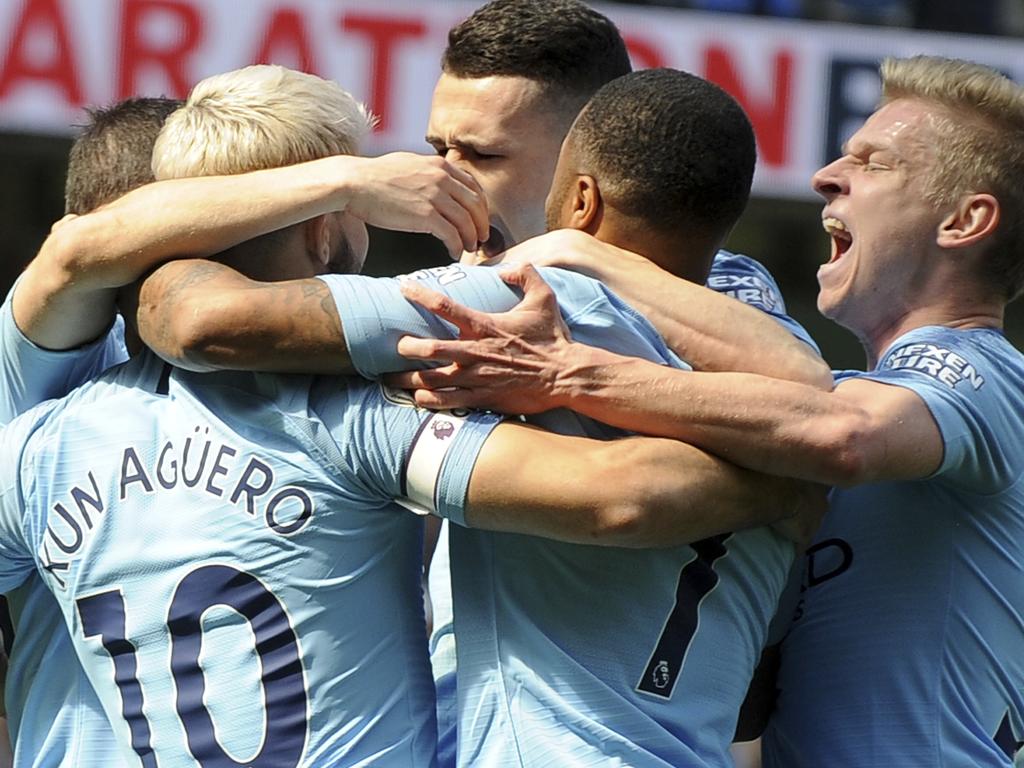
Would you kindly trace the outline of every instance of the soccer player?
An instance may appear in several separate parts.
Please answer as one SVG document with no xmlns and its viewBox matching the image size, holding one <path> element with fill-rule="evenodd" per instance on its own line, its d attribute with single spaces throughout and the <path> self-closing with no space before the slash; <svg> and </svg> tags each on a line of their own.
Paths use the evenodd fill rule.
<svg viewBox="0 0 1024 768">
<path fill-rule="evenodd" d="M 277 379 L 247 374 L 200 376 L 175 371 L 146 353 L 67 397 L 34 410 L 4 430 L 2 586 L 16 584 L 37 566 L 58 598 L 90 679 L 122 738 L 144 764 L 176 764 L 190 756 L 203 764 L 240 759 L 277 765 L 348 764 L 372 758 L 376 764 L 430 765 L 434 757 L 433 711 L 418 593 L 418 522 L 388 503 L 403 495 L 467 523 L 512 531 L 539 531 L 571 540 L 643 545 L 680 541 L 723 526 L 740 525 L 759 498 L 759 481 L 682 444 L 657 440 L 604 443 L 550 435 L 516 424 L 497 426 L 490 415 L 438 416 L 392 401 L 379 385 L 310 378 Z M 223 101 L 264 96 L 241 72 L 199 84 L 186 108 L 172 118 L 153 156 L 160 173 L 224 172 L 234 163 L 280 162 L 279 152 L 296 146 L 296 123 L 290 122 L 287 142 L 219 146 L 201 124 L 229 133 L 216 114 Z M 358 222 L 342 214 L 327 221 L 320 217 L 233 249 L 224 257 L 259 275 L 293 277 L 319 272 L 330 262 L 358 266 L 364 252 Z M 306 102 L 292 93 L 296 114 L 313 114 L 326 97 L 313 82 Z M 358 134 L 362 114 L 350 107 L 345 121 L 335 108 L 333 126 Z M 177 128 L 190 121 L 193 144 L 182 142 Z M 714 513 L 701 508 L 709 496 L 724 502 Z M 276 117 L 259 134 L 273 137 Z M 780 502 L 780 515 L 790 511 L 792 498 Z M 237 103 L 223 109 L 238 117 Z"/>
<path fill-rule="evenodd" d="M 128 356 L 123 339 L 123 323 L 114 321 L 112 305 L 104 327 L 77 327 L 70 316 L 60 340 L 43 333 L 38 319 L 67 309 L 55 300 L 53 287 L 58 278 L 52 258 L 56 233 L 73 219 L 153 179 L 150 164 L 152 146 L 166 116 L 181 104 L 167 98 L 128 99 L 110 108 L 89 112 L 89 123 L 73 143 L 69 158 L 65 199 L 67 216 L 54 226 L 54 234 L 10 292 L 0 312 L 0 423 L 6 424 L 18 414 L 51 397 L 60 396 Z M 108 721 L 77 660 L 57 605 L 37 575 L 30 575 L 22 585 L 7 593 L 16 634 L 4 689 L 5 706 L 14 749 L 15 767 L 44 766 L 71 768 L 121 765 Z M 102 305 L 102 295 L 84 299 Z"/>
<path fill-rule="evenodd" d="M 151 148 L 165 117 L 181 103 L 164 99 L 130 99 L 111 108 L 90 113 L 90 125 L 75 142 L 70 155 L 66 196 L 68 216 L 59 223 L 10 293 L 0 316 L 4 341 L 0 361 L 0 413 L 3 423 L 47 398 L 60 396 L 127 357 L 120 318 L 116 318 L 114 300 L 118 289 L 170 257 L 211 254 L 247 239 L 322 211 L 346 207 L 383 225 L 432 232 L 455 254 L 486 236 L 486 211 L 472 178 L 437 159 L 399 153 L 370 161 L 352 157 L 333 158 L 292 169 L 269 170 L 258 179 L 264 186 L 259 199 L 240 206 L 238 200 L 257 180 L 226 177 L 183 180 L 141 190 L 110 209 L 103 205 L 152 179 Z M 99 704 L 81 673 L 55 603 L 37 579 L 32 578 L 10 595 L 19 640 L 14 649 L 5 693 L 17 766 L 109 766 L 117 763 L 116 750 Z M 144 249 L 126 225 L 143 218 L 151 220 L 159 211 Z M 230 196 L 231 205 L 216 205 L 212 190 Z M 201 225 L 216 220 L 217 229 Z"/>
<path fill-rule="evenodd" d="M 778 708 L 765 737 L 765 760 L 770 766 L 1008 766 L 1021 739 L 1024 675 L 1021 627 L 1024 618 L 1024 502 L 1019 479 L 1024 471 L 1020 403 L 1024 386 L 1024 360 L 1001 333 L 1004 307 L 1024 286 L 1024 201 L 1019 180 L 1024 172 L 1024 89 L 996 72 L 966 61 L 920 57 L 884 62 L 882 104 L 846 144 L 843 156 L 815 173 L 813 186 L 826 199 L 822 222 L 832 241 L 829 261 L 819 269 L 819 309 L 863 340 L 870 370 L 844 373 L 833 393 L 747 375 L 681 373 L 622 359 L 548 335 L 549 347 L 537 336 L 523 340 L 520 382 L 531 381 L 533 394 L 514 400 L 540 409 L 561 404 L 621 426 L 686 439 L 752 468 L 837 485 L 825 523 L 808 551 L 801 604 L 783 650 Z M 511 380 L 496 369 L 493 343 L 473 351 L 469 342 L 451 353 L 477 381 L 491 374 L 506 393 Z M 493 378 L 484 397 L 461 391 L 423 395 L 424 402 L 502 404 Z M 478 333 L 494 331 L 507 341 L 513 319 L 469 315 Z M 552 371 L 560 372 L 558 393 L 538 389 Z M 544 326 L 534 311 L 528 327 Z M 660 313 L 675 312 L 667 300 Z"/>
</svg>

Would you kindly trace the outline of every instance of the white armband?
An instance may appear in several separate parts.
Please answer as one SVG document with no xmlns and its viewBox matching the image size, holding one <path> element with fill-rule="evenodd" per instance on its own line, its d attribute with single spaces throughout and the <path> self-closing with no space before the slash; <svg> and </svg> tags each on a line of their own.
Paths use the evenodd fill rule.
<svg viewBox="0 0 1024 768">
<path fill-rule="evenodd" d="M 432 514 L 437 512 L 437 490 L 442 467 L 458 433 L 467 423 L 468 411 L 461 415 L 456 415 L 450 411 L 433 412 L 423 423 L 414 438 L 407 457 L 402 477 L 403 498 L 396 499 L 397 503 L 417 514 Z"/>
</svg>

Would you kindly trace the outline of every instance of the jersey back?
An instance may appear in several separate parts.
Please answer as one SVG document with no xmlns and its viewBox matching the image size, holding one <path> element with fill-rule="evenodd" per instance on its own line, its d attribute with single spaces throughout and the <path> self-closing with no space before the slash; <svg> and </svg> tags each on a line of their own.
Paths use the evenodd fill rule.
<svg viewBox="0 0 1024 768">
<path fill-rule="evenodd" d="M 147 355 L 101 378 L 62 401 L 26 415 L 5 439 L 4 454 L 16 453 L 17 483 L 4 488 L 4 525 L 11 533 L 3 547 L 0 586 L 15 581 L 35 564 L 60 604 L 81 660 L 128 756 L 144 766 L 204 768 L 242 764 L 265 766 L 433 765 L 435 746 L 434 698 L 426 651 L 419 575 L 421 522 L 390 500 L 400 496 L 402 460 L 422 421 L 418 410 L 388 403 L 380 386 L 337 380 L 231 374 L 196 375 L 175 371 Z M 478 436 L 471 427 L 458 433 L 467 442 Z"/>
<path fill-rule="evenodd" d="M 726 766 L 737 716 L 793 558 L 793 546 L 768 529 L 748 531 L 672 549 L 644 551 L 565 544 L 532 537 L 472 530 L 451 525 L 450 546 L 457 660 L 458 765 L 530 765 Z M 447 336 L 451 329 L 409 307 L 392 281 L 328 276 L 353 358 L 364 375 L 405 367 L 392 348 L 401 334 Z M 561 313 L 575 340 L 656 362 L 685 367 L 643 317 L 596 281 L 562 269 L 540 270 L 555 293 Z M 501 312 L 519 300 L 491 269 L 455 266 L 420 272 L 412 277 L 477 309 Z M 554 431 L 610 438 L 624 433 L 567 411 L 556 411 L 536 421 Z M 723 287 L 745 286 L 765 297 L 763 278 L 733 256 L 736 278 Z"/>
<path fill-rule="evenodd" d="M 13 768 L 114 768 L 122 764 L 119 750 L 104 712 L 77 659 L 59 607 L 38 575 L 33 574 L 22 584 L 6 594 L 15 633 L 4 690 L 4 700 L 14 752 Z M 5 424 L 23 412 L 47 399 L 60 397 L 109 368 L 128 359 L 123 339 L 123 321 L 118 317 L 109 333 L 92 343 L 72 350 L 54 351 L 37 347 L 18 328 L 13 317 L 12 302 L 14 287 L 0 309 L 0 424 Z"/>
</svg>

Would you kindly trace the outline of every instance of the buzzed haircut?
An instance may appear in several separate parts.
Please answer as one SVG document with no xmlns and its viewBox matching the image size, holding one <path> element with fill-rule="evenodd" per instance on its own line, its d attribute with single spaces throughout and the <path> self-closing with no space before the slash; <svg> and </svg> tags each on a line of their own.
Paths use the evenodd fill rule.
<svg viewBox="0 0 1024 768">
<path fill-rule="evenodd" d="M 720 87 L 699 77 L 673 69 L 661 68 L 630 73 L 604 86 L 586 106 L 569 133 L 578 169 L 598 177 L 601 187 L 622 213 L 637 218 L 655 231 L 671 233 L 684 228 L 706 234 L 724 235 L 740 216 L 748 202 L 756 159 L 756 144 L 752 126 L 741 106 Z"/>
<path fill-rule="evenodd" d="M 65 191 L 65 213 L 84 214 L 118 198 L 130 191 L 154 180 L 151 164 L 153 146 L 167 117 L 182 105 L 182 101 L 165 98 L 131 98 L 108 107 L 87 110 L 89 121 L 75 140 L 70 151 Z"/>
<path fill-rule="evenodd" d="M 450 30 L 447 47 L 442 58 L 442 71 L 455 77 L 476 78 L 495 76 L 522 77 L 540 83 L 551 95 L 572 100 L 573 114 L 604 84 L 632 70 L 624 40 L 612 21 L 578 0 L 494 0 L 475 11 L 471 16 Z"/>
</svg>

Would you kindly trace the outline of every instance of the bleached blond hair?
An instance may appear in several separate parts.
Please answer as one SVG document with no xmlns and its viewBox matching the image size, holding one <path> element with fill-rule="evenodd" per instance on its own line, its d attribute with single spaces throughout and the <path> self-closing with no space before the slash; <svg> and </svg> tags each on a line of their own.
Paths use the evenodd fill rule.
<svg viewBox="0 0 1024 768">
<path fill-rule="evenodd" d="M 882 65 L 882 104 L 904 98 L 915 99 L 936 104 L 943 108 L 934 120 L 938 143 L 937 162 L 928 180 L 926 197 L 939 207 L 951 206 L 968 193 L 990 193 L 1000 202 L 1000 221 L 989 251 L 987 279 L 1005 291 L 1008 299 L 1016 297 L 1024 287 L 1024 121 L 1024 88 L 992 69 L 969 61 L 926 56 L 903 59 L 887 58 Z"/>
<path fill-rule="evenodd" d="M 168 117 L 153 149 L 153 172 L 157 179 L 233 174 L 293 164 L 339 154 L 358 154 L 362 142 L 373 126 L 374 120 L 365 107 L 333 81 L 274 65 L 255 65 L 209 77 L 196 84 L 184 105 Z"/>
</svg>

